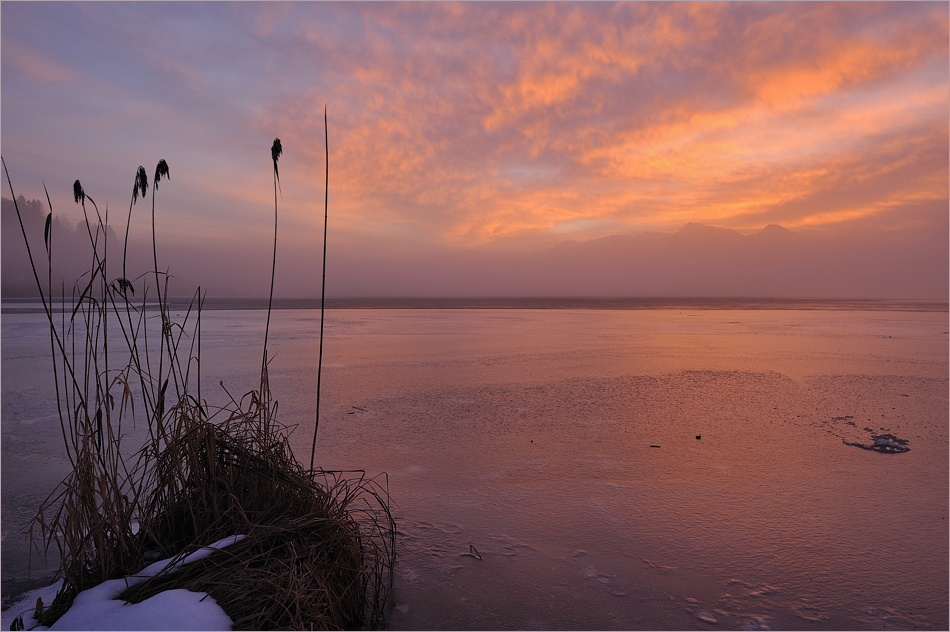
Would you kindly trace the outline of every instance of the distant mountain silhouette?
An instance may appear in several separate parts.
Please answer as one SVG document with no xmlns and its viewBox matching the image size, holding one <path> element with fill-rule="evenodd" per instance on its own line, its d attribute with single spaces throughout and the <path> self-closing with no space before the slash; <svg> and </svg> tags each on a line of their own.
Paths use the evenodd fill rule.
<svg viewBox="0 0 950 632">
<path fill-rule="evenodd" d="M 777 224 L 769 224 L 761 231 L 749 235 L 749 237 L 757 239 L 795 239 L 797 234 Z"/>
<path fill-rule="evenodd" d="M 712 243 L 710 242 L 731 243 L 736 243 L 744 237 L 741 234 L 733 230 L 713 227 L 693 222 L 689 222 L 682 228 L 678 231 L 672 234 L 674 239 L 684 241 Z"/>
<path fill-rule="evenodd" d="M 885 241 L 873 244 L 857 239 L 841 239 L 794 232 L 776 224 L 770 224 L 760 231 L 745 236 L 733 230 L 689 222 L 676 232 L 609 236 L 581 242 L 566 241 L 539 255 L 540 267 L 557 273 L 558 283 L 538 278 L 536 288 L 544 288 L 552 295 L 645 296 L 829 296 L 854 297 L 917 296 L 946 296 L 947 266 L 936 257 L 937 266 L 925 264 L 911 249 L 901 249 Z"/>
</svg>

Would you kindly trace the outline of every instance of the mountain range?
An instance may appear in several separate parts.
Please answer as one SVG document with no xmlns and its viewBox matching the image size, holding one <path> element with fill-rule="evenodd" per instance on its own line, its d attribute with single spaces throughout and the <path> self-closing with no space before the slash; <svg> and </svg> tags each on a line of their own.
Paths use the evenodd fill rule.
<svg viewBox="0 0 950 632">
<path fill-rule="evenodd" d="M 948 243 L 946 234 L 917 235 L 915 240 L 901 239 L 899 235 L 840 235 L 794 232 L 774 224 L 748 236 L 729 229 L 689 223 L 676 232 L 610 236 L 584 241 L 566 240 L 544 251 L 529 253 L 450 252 L 406 260 L 395 266 L 369 253 L 350 260 L 343 256 L 328 264 L 328 289 L 340 296 L 374 296 L 647 297 L 908 298 L 946 300 L 948 292 Z"/>
</svg>

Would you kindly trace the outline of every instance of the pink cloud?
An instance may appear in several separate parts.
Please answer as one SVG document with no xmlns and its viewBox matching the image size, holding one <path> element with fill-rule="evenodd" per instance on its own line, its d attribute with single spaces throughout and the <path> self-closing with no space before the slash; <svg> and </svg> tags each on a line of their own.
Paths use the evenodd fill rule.
<svg viewBox="0 0 950 632">
<path fill-rule="evenodd" d="M 31 24 L 30 38 L 4 37 L 4 149 L 26 145 L 14 132 L 40 108 L 10 108 L 18 91 L 6 69 L 22 67 L 26 87 L 33 89 L 58 72 L 83 79 L 91 88 L 43 100 L 44 118 L 35 118 L 30 129 L 51 129 L 44 155 L 132 172 L 138 163 L 167 157 L 175 178 L 163 203 L 172 238 L 266 234 L 272 197 L 267 149 L 275 135 L 284 141 L 282 223 L 292 241 L 323 228 L 323 104 L 328 106 L 330 130 L 330 193 L 334 238 L 348 244 L 400 242 L 418 247 L 538 247 L 570 237 L 582 239 L 649 230 L 674 231 L 690 220 L 752 232 L 771 222 L 812 230 L 868 223 L 891 226 L 909 208 L 947 199 L 948 9 L 941 3 L 555 3 L 243 4 L 223 5 L 68 5 L 69 23 L 56 39 L 41 29 L 55 16 L 27 7 L 4 8 L 4 14 Z M 131 179 L 105 196 L 123 201 Z M 102 42 L 87 38 L 101 30 Z"/>
<path fill-rule="evenodd" d="M 21 73 L 29 81 L 36 82 L 42 84 L 66 82 L 70 80 L 70 72 L 67 67 L 44 55 L 33 48 L 29 48 L 18 43 L 4 40 L 2 49 L 4 72 L 14 72 Z"/>
</svg>

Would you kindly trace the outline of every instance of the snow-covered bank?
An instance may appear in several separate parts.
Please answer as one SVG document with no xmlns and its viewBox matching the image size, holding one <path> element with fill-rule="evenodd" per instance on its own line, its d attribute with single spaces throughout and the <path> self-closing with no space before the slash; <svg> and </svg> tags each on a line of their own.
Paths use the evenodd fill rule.
<svg viewBox="0 0 950 632">
<path fill-rule="evenodd" d="M 215 600 L 207 594 L 178 589 L 163 592 L 134 605 L 116 599 L 123 591 L 156 575 L 173 573 L 185 565 L 204 558 L 216 550 L 239 541 L 245 536 L 230 536 L 182 558 L 173 557 L 155 562 L 134 575 L 104 582 L 77 595 L 72 607 L 50 627 L 36 627 L 43 630 L 230 630 L 232 622 Z M 16 617 L 22 616 L 23 629 L 32 629 L 38 624 L 34 615 L 39 598 L 45 608 L 51 604 L 62 584 L 59 580 L 52 585 L 25 593 L 22 598 L 1 614 L 0 625 L 5 630 L 9 630 Z"/>
</svg>

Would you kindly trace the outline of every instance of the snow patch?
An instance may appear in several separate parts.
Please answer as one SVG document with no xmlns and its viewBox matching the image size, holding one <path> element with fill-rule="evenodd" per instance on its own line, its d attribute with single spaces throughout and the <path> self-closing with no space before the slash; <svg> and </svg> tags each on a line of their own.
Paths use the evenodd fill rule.
<svg viewBox="0 0 950 632">
<path fill-rule="evenodd" d="M 77 595 L 71 608 L 49 628 L 37 626 L 34 613 L 38 597 L 47 608 L 53 601 L 62 584 L 60 580 L 49 586 L 28 592 L 0 616 L 0 628 L 9 630 L 15 618 L 22 615 L 25 629 L 50 630 L 230 630 L 233 623 L 213 598 L 206 594 L 180 589 L 165 591 L 134 605 L 117 599 L 118 595 L 127 589 L 161 573 L 173 573 L 184 565 L 203 559 L 213 552 L 242 540 L 245 535 L 228 536 L 183 557 L 178 556 L 155 562 L 134 575 L 104 582 Z"/>
</svg>

